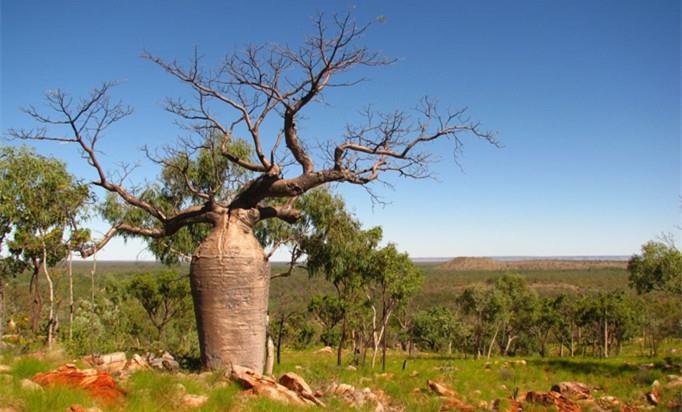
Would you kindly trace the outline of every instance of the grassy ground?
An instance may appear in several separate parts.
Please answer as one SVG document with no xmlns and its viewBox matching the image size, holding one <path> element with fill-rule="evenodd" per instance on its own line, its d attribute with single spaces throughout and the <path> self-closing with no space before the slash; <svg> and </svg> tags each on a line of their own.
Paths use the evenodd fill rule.
<svg viewBox="0 0 682 412">
<path fill-rule="evenodd" d="M 610 394 L 629 404 L 646 405 L 645 395 L 655 380 L 665 381 L 668 374 L 680 374 L 680 356 L 656 359 L 625 356 L 601 360 L 590 358 L 525 358 L 525 365 L 513 358 L 495 358 L 487 361 L 432 355 L 421 355 L 409 360 L 404 370 L 403 365 L 407 355 L 400 353 L 390 353 L 387 360 L 387 373 L 383 374 L 380 368 L 361 367 L 356 370 L 335 366 L 335 355 L 312 352 L 288 351 L 283 353 L 283 363 L 276 366 L 275 376 L 290 371 L 298 372 L 314 389 L 324 389 L 333 382 L 350 384 L 358 388 L 382 389 L 390 398 L 392 407 L 407 411 L 438 411 L 443 401 L 426 390 L 426 380 L 430 379 L 450 385 L 459 393 L 462 400 L 483 410 L 490 407 L 494 399 L 506 399 L 529 390 L 548 391 L 552 384 L 562 381 L 579 381 L 596 388 L 593 393 L 595 398 Z M 21 380 L 32 377 L 38 372 L 50 370 L 69 360 L 62 355 L 49 355 L 40 359 L 28 355 L 18 356 L 6 353 L 0 357 L 0 363 L 11 366 L 11 371 L 0 378 L 0 407 L 11 407 L 19 411 L 63 411 L 73 404 L 89 407 L 95 405 L 106 411 L 171 411 L 182 410 L 179 400 L 183 392 L 208 395 L 209 401 L 201 411 L 288 411 L 296 408 L 264 399 L 249 399 L 239 395 L 240 390 L 236 385 L 224 381 L 219 373 L 200 375 L 186 371 L 174 374 L 151 371 L 138 372 L 119 384 L 126 390 L 126 397 L 114 406 L 99 404 L 83 391 L 61 387 L 48 388 L 39 392 L 22 388 Z M 342 400 L 327 396 L 323 398 L 330 410 L 350 410 Z M 665 393 L 668 400 L 682 393 Z M 677 347 L 678 354 L 681 343 L 670 344 Z M 662 406 L 657 410 L 668 410 Z"/>
</svg>

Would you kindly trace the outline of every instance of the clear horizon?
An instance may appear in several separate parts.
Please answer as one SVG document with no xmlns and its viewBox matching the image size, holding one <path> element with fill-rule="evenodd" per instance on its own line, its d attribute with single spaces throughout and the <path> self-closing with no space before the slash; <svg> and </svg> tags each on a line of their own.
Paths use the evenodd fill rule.
<svg viewBox="0 0 682 412">
<path fill-rule="evenodd" d="M 390 204 L 375 207 L 363 189 L 349 185 L 334 186 L 366 227 L 382 225 L 386 242 L 392 242 L 415 258 L 443 256 L 628 256 L 638 252 L 641 245 L 668 232 L 680 240 L 680 2 L 672 0 L 653 2 L 612 0 L 600 2 L 425 2 L 406 4 L 384 1 L 361 4 L 305 1 L 288 4 L 270 1 L 255 7 L 246 2 L 207 2 L 191 9 L 183 1 L 101 3 L 6 1 L 1 4 L 1 133 L 8 129 L 35 126 L 18 108 L 30 105 L 42 106 L 44 91 L 60 87 L 77 97 L 104 80 L 124 80 L 113 94 L 137 110 L 131 118 L 112 128 L 101 144 L 106 168 L 112 173 L 120 161 L 141 162 L 131 179 L 137 184 L 153 180 L 158 170 L 138 151 L 143 143 L 155 147 L 173 142 L 181 133 L 160 104 L 167 97 L 188 96 L 188 89 L 139 56 L 143 49 L 170 59 L 187 60 L 197 45 L 209 68 L 225 54 L 248 45 L 271 42 L 298 44 L 312 29 L 310 17 L 321 11 L 328 13 L 351 11 L 359 22 L 376 22 L 362 40 L 367 46 L 399 61 L 390 67 L 366 69 L 357 74 L 371 80 L 352 89 L 329 91 L 324 105 L 309 111 L 299 130 L 312 147 L 316 140 L 339 136 L 345 123 L 358 120 L 357 112 L 370 104 L 381 110 L 410 109 L 423 94 L 434 97 L 445 107 L 468 107 L 471 117 L 499 133 L 502 150 L 466 137 L 459 167 L 452 161 L 452 146 L 439 143 L 431 147 L 440 161 L 432 166 L 437 180 L 415 181 L 386 178 L 395 190 L 376 184 L 375 190 Z M 36 142 L 38 152 L 65 160 L 71 172 L 85 180 L 95 176 L 73 146 Z M 98 261 L 151 259 L 142 242 L 117 238 L 98 254 Z M 107 224 L 98 219 L 91 224 L 97 234 L 106 231 Z M 205 19 L 206 10 L 221 18 L 209 23 Z M 273 260 L 285 260 L 280 252 Z"/>
</svg>

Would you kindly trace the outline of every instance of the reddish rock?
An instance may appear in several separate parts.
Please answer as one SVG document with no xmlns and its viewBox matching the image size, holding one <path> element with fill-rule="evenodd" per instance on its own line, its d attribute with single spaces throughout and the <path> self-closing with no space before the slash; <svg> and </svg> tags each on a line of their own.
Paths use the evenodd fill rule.
<svg viewBox="0 0 682 412">
<path fill-rule="evenodd" d="M 92 396 L 110 403 L 125 395 L 124 391 L 118 387 L 112 376 L 108 372 L 91 369 L 80 370 L 74 364 L 67 364 L 57 369 L 49 372 L 36 374 L 31 380 L 43 386 L 65 385 L 84 389 Z"/>
<path fill-rule="evenodd" d="M 525 398 L 524 397 L 525 402 L 542 405 L 546 407 L 553 407 L 560 412 L 580 412 L 581 410 L 580 406 L 563 395 L 557 392 L 552 391 L 548 392 L 531 392 L 526 393 Z"/>
<path fill-rule="evenodd" d="M 578 382 L 561 382 L 552 386 L 551 391 L 556 392 L 569 398 L 575 400 L 592 399 L 590 388 L 586 385 L 582 383 Z"/>
</svg>

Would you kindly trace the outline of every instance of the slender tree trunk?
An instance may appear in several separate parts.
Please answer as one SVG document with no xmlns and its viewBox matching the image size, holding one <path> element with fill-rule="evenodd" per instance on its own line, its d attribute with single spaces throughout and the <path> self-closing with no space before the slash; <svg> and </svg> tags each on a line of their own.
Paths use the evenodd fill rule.
<svg viewBox="0 0 682 412">
<path fill-rule="evenodd" d="M 272 339 L 269 333 L 267 337 L 266 348 L 266 362 L 264 370 L 264 374 L 267 375 L 272 376 L 274 367 L 274 344 Z"/>
<path fill-rule="evenodd" d="M 494 334 L 489 345 L 487 355 L 487 359 L 489 359 L 491 357 L 492 349 L 497 337 L 499 330 L 499 324 L 497 324 L 495 330 Z"/>
<path fill-rule="evenodd" d="M 94 251 L 96 252 L 92 255 L 93 259 L 93 264 L 90 275 L 91 275 L 91 301 L 92 309 L 94 312 L 95 306 L 95 279 L 97 263 L 96 254 L 97 256 L 97 251 Z"/>
<path fill-rule="evenodd" d="M 604 348 L 603 346 L 604 357 L 607 358 L 609 357 L 609 341 L 608 322 L 606 317 L 606 313 L 605 312 L 604 321 L 604 330 L 603 328 L 604 335 L 603 340 L 604 338 Z"/>
<path fill-rule="evenodd" d="M 347 331 L 347 315 L 344 313 L 342 321 L 342 328 L 341 335 L 337 350 L 337 366 L 341 366 L 342 364 L 342 352 L 346 337 Z"/>
<path fill-rule="evenodd" d="M 47 253 L 46 246 L 43 240 L 42 247 L 42 265 L 45 276 L 48 284 L 49 302 L 48 328 L 47 333 L 47 338 L 48 348 L 51 348 L 54 340 L 54 335 L 56 326 L 54 306 L 54 288 L 53 284 L 52 279 L 48 271 L 47 262 Z"/>
<path fill-rule="evenodd" d="M 281 359 L 281 349 L 283 334 L 285 320 L 285 316 L 283 313 L 280 318 L 278 334 L 276 348 L 276 359 L 277 365 L 280 365 Z"/>
<path fill-rule="evenodd" d="M 382 371 L 386 372 L 386 365 L 387 345 L 387 334 L 388 330 L 384 325 L 382 337 Z"/>
<path fill-rule="evenodd" d="M 242 221 L 234 211 L 229 215 L 224 215 L 213 230 L 194 253 L 190 267 L 190 276 L 202 361 L 204 366 L 211 369 L 229 368 L 233 365 L 247 367 L 260 372 L 264 371 L 266 351 L 266 324 L 270 271 L 266 257 L 250 226 Z"/>
<path fill-rule="evenodd" d="M 0 273 L 0 338 L 4 333 L 4 327 L 6 322 L 5 317 L 4 293 L 5 283 L 3 276 Z"/>
<path fill-rule="evenodd" d="M 74 313 L 75 309 L 74 306 L 73 283 L 72 258 L 72 253 L 69 249 L 67 271 L 68 280 L 69 296 L 69 321 L 68 338 L 70 342 L 72 340 L 73 332 L 73 325 Z"/>
<path fill-rule="evenodd" d="M 37 333 L 39 328 L 41 314 L 42 312 L 42 298 L 40 292 L 39 281 L 40 265 L 38 261 L 34 259 L 34 265 L 30 283 L 30 288 L 32 296 L 31 315 L 31 325 L 33 333 Z"/>
</svg>

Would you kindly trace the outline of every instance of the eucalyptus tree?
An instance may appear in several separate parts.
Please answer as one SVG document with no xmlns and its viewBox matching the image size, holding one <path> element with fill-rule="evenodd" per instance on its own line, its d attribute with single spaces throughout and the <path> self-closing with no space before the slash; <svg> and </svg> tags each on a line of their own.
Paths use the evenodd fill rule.
<svg viewBox="0 0 682 412">
<path fill-rule="evenodd" d="M 409 300 L 421 286 L 423 279 L 423 275 L 415 266 L 406 253 L 399 253 L 394 243 L 375 251 L 370 258 L 370 264 L 368 270 L 365 274 L 368 298 L 372 313 L 372 338 L 373 350 L 371 366 L 374 367 L 379 346 L 382 346 L 382 366 L 385 370 L 386 345 L 389 322 L 396 311 L 408 304 Z"/>
<path fill-rule="evenodd" d="M 328 18 L 320 16 L 314 20 L 314 30 L 299 47 L 265 44 L 227 55 L 215 70 L 205 70 L 197 53 L 186 66 L 148 53 L 144 57 L 184 84 L 195 97 L 193 101 L 169 99 L 166 108 L 199 137 L 181 142 L 154 159 L 176 171 L 170 189 L 167 182 L 137 190 L 127 189 L 123 182 L 112 180 L 100 158 L 98 144 L 107 128 L 133 113 L 128 106 L 110 101 L 111 83 L 105 83 L 81 101 L 72 101 L 61 90 L 47 94 L 49 114 L 30 107 L 25 112 L 44 127 L 33 130 L 10 130 L 9 134 L 17 138 L 75 143 L 95 172 L 94 184 L 115 195 L 125 212 L 112 214 L 112 228 L 101 241 L 83 253 L 92 253 L 117 234 L 158 239 L 183 235 L 200 237 L 200 246 L 191 252 L 191 279 L 203 364 L 213 369 L 238 364 L 260 370 L 264 368 L 269 268 L 266 256 L 252 229 L 261 220 L 276 218 L 293 223 L 301 216 L 291 200 L 318 186 L 334 182 L 344 182 L 367 187 L 388 172 L 412 179 L 429 176 L 429 152 L 421 148 L 432 142 L 450 139 L 456 154 L 461 148 L 463 135 L 471 135 L 495 143 L 494 133 L 483 130 L 461 110 L 444 112 L 430 99 L 423 99 L 413 113 L 402 111 L 380 113 L 368 108 L 361 122 L 338 133 L 331 130 L 325 134 L 338 137 L 315 142 L 301 127 L 310 108 L 320 103 L 329 88 L 357 85 L 362 78 L 349 75 L 360 68 L 388 65 L 393 61 L 359 43 L 368 26 L 356 24 L 349 16 Z M 228 182 L 225 175 L 213 173 L 194 175 L 190 166 L 200 149 L 221 155 L 210 159 L 209 170 L 220 170 L 219 163 L 244 172 L 243 179 Z M 174 187 L 182 184 L 190 196 L 174 196 Z M 248 153 L 234 148 L 248 143 Z M 201 233 L 193 232 L 192 226 L 203 226 Z M 214 151 L 213 135 L 220 141 Z"/>
<path fill-rule="evenodd" d="M 37 332 L 42 310 L 42 301 L 39 284 L 41 269 L 45 277 L 48 285 L 49 306 L 47 331 L 48 343 L 52 343 L 57 325 L 57 319 L 54 306 L 55 297 L 52 277 L 48 269 L 66 257 L 69 247 L 65 237 L 75 218 L 82 210 L 89 197 L 88 187 L 80 183 L 68 173 L 64 164 L 57 160 L 40 156 L 26 148 L 5 147 L 0 154 L 0 213 L 4 222 L 3 236 L 10 235 L 7 245 L 10 256 L 4 261 L 11 262 L 15 272 L 30 268 L 32 272 L 30 283 L 33 301 L 31 318 L 33 331 Z"/>
<path fill-rule="evenodd" d="M 655 242 L 651 241 L 642 246 L 640 255 L 633 255 L 628 263 L 629 278 L 630 284 L 638 293 L 645 293 L 657 290 L 661 290 L 678 295 L 682 295 L 682 254 L 675 246 L 672 242 Z"/>
</svg>

